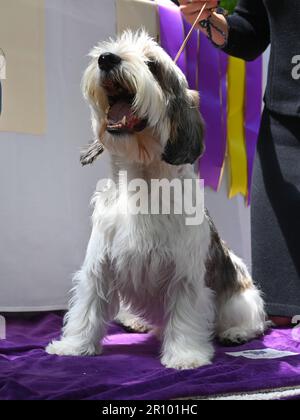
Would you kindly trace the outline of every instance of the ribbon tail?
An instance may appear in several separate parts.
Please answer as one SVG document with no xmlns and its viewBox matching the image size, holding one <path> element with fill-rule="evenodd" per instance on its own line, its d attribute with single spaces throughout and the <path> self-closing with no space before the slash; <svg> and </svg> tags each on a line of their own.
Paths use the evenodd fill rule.
<svg viewBox="0 0 300 420">
<path fill-rule="evenodd" d="M 226 111 L 227 107 L 226 100 L 226 84 L 227 56 L 223 53 L 213 47 L 208 39 L 200 32 L 200 49 L 198 70 L 198 74 L 200 97 L 200 104 L 201 112 L 206 122 L 206 136 L 205 140 L 206 146 L 206 151 L 199 163 L 200 176 L 204 179 L 206 185 L 217 191 L 221 181 L 226 151 Z"/>
<path fill-rule="evenodd" d="M 230 160 L 230 173 L 231 175 L 229 197 L 232 198 L 240 193 L 246 197 L 248 185 L 247 160 L 244 123 L 244 106 L 245 92 L 246 70 L 246 65 L 244 61 L 230 56 L 229 60 L 228 77 L 228 118 L 227 122 L 228 126 L 228 152 Z"/>
</svg>

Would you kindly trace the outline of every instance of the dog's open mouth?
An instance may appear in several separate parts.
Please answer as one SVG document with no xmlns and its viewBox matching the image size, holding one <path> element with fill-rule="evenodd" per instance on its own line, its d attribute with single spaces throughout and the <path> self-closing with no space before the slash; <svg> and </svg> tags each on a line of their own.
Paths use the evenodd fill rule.
<svg viewBox="0 0 300 420">
<path fill-rule="evenodd" d="M 146 128 L 148 120 L 139 118 L 134 112 L 132 105 L 134 100 L 135 95 L 119 85 L 111 81 L 108 81 L 102 84 L 107 93 L 109 104 L 109 108 L 107 114 L 107 122 L 108 122 L 106 130 L 113 134 L 125 134 L 139 132 Z"/>
</svg>

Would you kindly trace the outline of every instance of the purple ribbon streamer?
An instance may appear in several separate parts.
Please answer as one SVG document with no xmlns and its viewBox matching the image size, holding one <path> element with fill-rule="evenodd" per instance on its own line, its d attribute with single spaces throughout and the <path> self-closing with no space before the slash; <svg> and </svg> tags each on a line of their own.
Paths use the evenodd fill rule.
<svg viewBox="0 0 300 420">
<path fill-rule="evenodd" d="M 184 40 L 184 30 L 181 13 L 179 8 L 175 4 L 171 3 L 160 2 L 159 0 L 157 2 L 158 6 L 160 27 L 160 37 L 161 45 L 164 49 L 170 56 L 174 60 Z M 183 52 L 178 60 L 177 64 L 184 74 L 187 74 L 186 63 L 186 59 L 185 52 Z"/>
<path fill-rule="evenodd" d="M 228 56 L 218 49 L 214 48 L 206 36 L 200 33 L 200 50 L 198 66 L 199 77 L 200 105 L 202 114 L 206 123 L 206 150 L 199 164 L 201 178 L 205 180 L 205 185 L 210 187 L 217 191 L 218 190 L 226 153 L 227 137 L 227 78 Z"/>
<path fill-rule="evenodd" d="M 186 75 L 190 89 L 197 90 L 197 78 L 198 56 L 198 34 L 196 30 L 194 30 L 187 44 L 185 49 L 186 57 Z M 185 19 L 183 21 L 185 36 L 190 32 L 191 26 Z"/>
<path fill-rule="evenodd" d="M 206 184 L 216 190 L 218 189 L 226 152 L 227 122 L 227 73 L 228 59 L 227 55 L 218 50 L 213 47 L 208 39 L 203 34 L 199 34 L 195 31 L 189 41 L 185 49 L 178 61 L 178 65 L 187 77 L 191 89 L 196 89 L 197 85 L 197 66 L 199 70 L 198 75 L 200 93 L 201 111 L 206 122 L 206 151 L 200 162 L 200 173 Z M 189 30 L 191 26 L 187 23 L 182 21 L 182 16 L 178 7 L 158 1 L 159 18 L 160 26 L 161 45 L 174 60 L 184 40 L 184 36 Z M 198 36 L 200 36 L 200 56 L 198 59 Z"/>
<path fill-rule="evenodd" d="M 204 34 L 194 31 L 184 51 L 178 61 L 178 65 L 186 76 L 191 89 L 197 89 L 197 66 L 198 68 L 198 75 L 201 109 L 202 114 L 206 122 L 206 151 L 199 164 L 201 177 L 205 180 L 205 185 L 218 190 L 226 153 L 227 137 L 227 80 L 228 56 L 220 50 L 214 48 Z M 248 203 L 251 199 L 251 183 L 260 121 L 261 109 L 262 87 L 261 77 L 262 73 L 262 59 L 260 58 L 254 62 L 247 64 L 245 112 L 245 122 L 246 144 L 248 163 Z M 160 28 L 161 44 L 173 60 L 176 56 L 184 39 L 191 26 L 186 21 L 182 22 L 182 17 L 179 8 L 171 3 L 161 2 L 157 0 L 158 5 Z M 198 58 L 198 36 L 200 36 L 200 54 Z"/>
<path fill-rule="evenodd" d="M 248 165 L 248 205 L 250 205 L 251 199 L 251 195 L 252 177 L 259 129 L 260 125 L 262 102 L 262 56 L 255 61 L 247 63 L 246 72 L 246 87 L 245 110 L 245 123 L 246 145 Z"/>
</svg>

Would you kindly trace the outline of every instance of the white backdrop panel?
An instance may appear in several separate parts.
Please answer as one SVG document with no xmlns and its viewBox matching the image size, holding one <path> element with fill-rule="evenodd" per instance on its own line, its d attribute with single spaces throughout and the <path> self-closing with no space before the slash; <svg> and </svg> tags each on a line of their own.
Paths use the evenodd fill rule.
<svg viewBox="0 0 300 420">
<path fill-rule="evenodd" d="M 66 304 L 67 293 L 70 288 L 72 273 L 78 269 L 84 257 L 84 253 L 90 230 L 89 218 L 91 213 L 89 206 L 90 199 L 98 179 L 108 173 L 105 158 L 93 168 L 81 168 L 79 161 L 79 148 L 91 140 L 90 119 L 89 112 L 81 96 L 80 87 L 81 76 L 88 62 L 87 53 L 96 42 L 115 34 L 115 20 L 114 1 L 108 0 L 46 0 L 46 83 L 47 105 L 47 132 L 44 137 L 0 132 L 0 310 L 30 310 L 63 308 Z"/>
<path fill-rule="evenodd" d="M 108 177 L 108 160 L 106 155 L 93 167 L 81 169 L 79 162 L 79 148 L 90 140 L 91 134 L 88 109 L 82 98 L 79 86 L 82 73 L 88 61 L 87 52 L 99 40 L 116 34 L 115 1 L 109 0 L 46 0 L 46 58 L 47 134 L 42 137 L 0 132 L 0 311 L 28 311 L 66 308 L 72 275 L 82 263 L 90 231 L 90 199 L 98 179 Z M 222 235 L 232 248 L 250 264 L 251 260 L 250 243 L 250 213 L 241 197 L 228 201 L 225 181 L 219 193 L 208 190 L 206 194 L 206 203 Z"/>
</svg>

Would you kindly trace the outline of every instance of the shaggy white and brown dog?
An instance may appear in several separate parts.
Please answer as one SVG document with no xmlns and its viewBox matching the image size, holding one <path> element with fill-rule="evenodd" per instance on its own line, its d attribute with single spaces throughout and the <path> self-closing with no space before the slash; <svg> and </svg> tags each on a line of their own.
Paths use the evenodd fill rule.
<svg viewBox="0 0 300 420">
<path fill-rule="evenodd" d="M 225 343 L 243 343 L 263 333 L 267 327 L 263 301 L 242 261 L 232 253 L 220 239 L 206 211 L 202 223 L 195 226 L 186 225 L 185 214 L 134 214 L 122 211 L 125 198 L 130 201 L 132 194 L 118 177 L 120 171 L 127 174 L 127 182 L 137 179 L 144 179 L 151 190 L 151 179 L 180 180 L 183 186 L 185 179 L 197 179 L 192 165 L 203 152 L 203 122 L 199 113 L 198 93 L 189 90 L 183 74 L 161 47 L 144 32 L 134 33 L 126 32 L 120 38 L 99 44 L 91 53 L 91 62 L 83 77 L 83 92 L 91 108 L 95 142 L 88 146 L 82 156 L 82 164 L 90 163 L 105 149 L 111 154 L 112 180 L 121 189 L 116 191 L 109 182 L 105 189 L 96 193 L 94 199 L 93 229 L 84 264 L 75 277 L 74 293 L 66 319 L 61 340 L 51 343 L 47 349 L 48 353 L 60 355 L 93 355 L 101 353 L 101 341 L 105 335 L 107 324 L 117 317 L 125 326 L 142 331 L 150 327 L 158 330 L 162 341 L 161 361 L 166 367 L 180 369 L 194 368 L 211 363 L 214 353 L 212 341 L 216 335 Z"/>
</svg>

